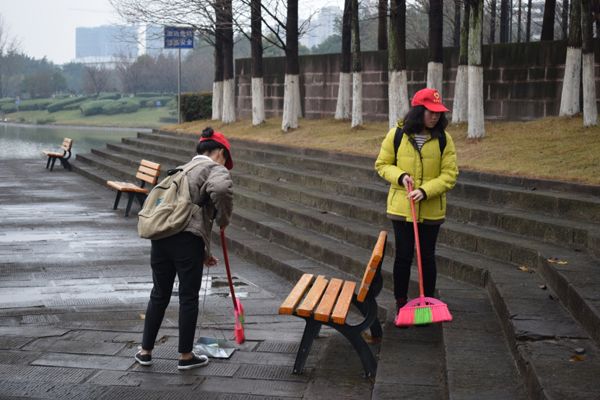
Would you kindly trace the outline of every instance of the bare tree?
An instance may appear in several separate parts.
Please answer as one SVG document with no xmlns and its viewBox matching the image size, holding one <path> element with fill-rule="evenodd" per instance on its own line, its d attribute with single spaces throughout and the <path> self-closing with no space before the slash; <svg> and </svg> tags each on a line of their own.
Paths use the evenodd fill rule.
<svg viewBox="0 0 600 400">
<path fill-rule="evenodd" d="M 500 43 L 505 43 L 509 42 L 509 0 L 501 0 L 500 3 Z"/>
<path fill-rule="evenodd" d="M 547 40 L 554 40 L 554 28 L 555 18 L 556 4 L 556 0 L 545 0 L 543 21 L 542 26 L 542 31 L 540 40 L 544 41 Z"/>
<path fill-rule="evenodd" d="M 530 42 L 531 38 L 531 18 L 532 4 L 532 0 L 528 0 L 527 10 L 526 25 L 526 42 Z"/>
<path fill-rule="evenodd" d="M 581 0 L 572 0 L 571 5 L 569 32 L 569 36 L 567 45 L 567 49 L 561 99 L 559 116 L 572 116 L 579 112 L 580 107 L 579 98 L 580 79 L 581 77 L 582 40 L 581 31 Z"/>
<path fill-rule="evenodd" d="M 103 66 L 86 66 L 84 70 L 84 87 L 87 93 L 91 94 L 98 95 L 107 88 L 107 86 L 109 79 L 109 71 Z"/>
<path fill-rule="evenodd" d="M 466 122 L 468 118 L 468 66 L 470 17 L 470 1 L 466 0 L 464 2 L 462 23 L 461 30 L 461 40 L 459 52 L 458 68 L 455 82 L 453 107 L 452 114 L 452 122 L 455 123 Z"/>
<path fill-rule="evenodd" d="M 495 43 L 496 27 L 496 20 L 497 4 L 496 0 L 492 0 L 491 2 L 490 9 L 490 32 L 489 43 L 491 44 Z"/>
<path fill-rule="evenodd" d="M 282 130 L 286 132 L 291 128 L 294 129 L 298 127 L 298 118 L 301 114 L 299 79 L 298 39 L 298 0 L 288 0 L 287 9 L 287 20 L 285 25 L 286 37 L 285 51 L 286 57 L 286 63 L 285 84 L 283 113 L 282 124 Z"/>
<path fill-rule="evenodd" d="M 596 92 L 594 56 L 593 29 L 592 7 L 591 0 L 581 0 L 582 53 L 582 60 L 583 68 L 582 72 L 583 102 L 583 125 L 587 127 L 597 125 L 597 115 Z"/>
<path fill-rule="evenodd" d="M 522 0 L 518 0 L 518 15 L 517 19 L 518 23 L 517 30 L 517 42 L 521 42 L 522 22 Z"/>
<path fill-rule="evenodd" d="M 470 139 L 477 139 L 485 137 L 484 118 L 483 85 L 483 70 L 481 52 L 482 46 L 481 42 L 483 19 L 483 0 L 469 0 L 471 4 L 470 12 L 469 31 L 468 43 L 469 43 L 468 61 L 469 65 L 468 70 L 468 130 L 467 137 Z"/>
<path fill-rule="evenodd" d="M 350 100 L 351 84 L 351 34 L 352 0 L 345 0 L 342 22 L 342 35 L 341 58 L 341 66 L 339 80 L 338 94 L 336 108 L 335 119 L 349 119 L 351 116 Z"/>
<path fill-rule="evenodd" d="M 254 126 L 261 124 L 265 121 L 264 90 L 263 73 L 263 57 L 262 34 L 261 0 L 251 0 L 251 46 L 252 68 L 252 122 Z"/>
<path fill-rule="evenodd" d="M 4 97 L 5 89 L 5 63 L 4 58 L 8 55 L 16 52 L 18 48 L 18 44 L 16 38 L 11 38 L 3 18 L 0 13 L 0 98 Z"/>
<path fill-rule="evenodd" d="M 362 125 L 363 120 L 362 111 L 362 71 L 361 56 L 360 41 L 359 18 L 359 13 L 358 0 L 352 0 L 352 15 L 351 19 L 352 33 L 352 61 L 353 83 L 352 110 L 352 118 L 351 127 L 353 128 Z"/>
<path fill-rule="evenodd" d="M 222 121 L 227 124 L 235 122 L 236 118 L 235 111 L 235 90 L 234 67 L 233 50 L 234 46 L 233 33 L 233 15 L 232 0 L 219 0 L 223 9 L 223 59 L 224 63 L 223 76 L 223 108 Z"/>
<path fill-rule="evenodd" d="M 389 77 L 388 96 L 388 105 L 389 127 L 392 128 L 409 110 L 406 65 L 406 0 L 391 0 L 390 7 L 390 24 L 389 37 L 388 60 Z"/>
<path fill-rule="evenodd" d="M 454 29 L 453 41 L 453 45 L 456 49 L 460 47 L 460 42 L 461 20 L 461 8 L 462 0 L 454 0 L 454 19 L 453 23 Z"/>
<path fill-rule="evenodd" d="M 388 0 L 378 0 L 378 36 L 377 41 L 378 45 L 377 50 L 386 50 L 388 47 L 388 34 L 387 29 L 388 7 Z"/>
<path fill-rule="evenodd" d="M 568 30 L 569 8 L 569 1 L 567 0 L 563 0 L 562 3 L 562 40 L 566 40 L 568 36 Z"/>
<path fill-rule="evenodd" d="M 430 0 L 429 5 L 429 59 L 427 73 L 427 87 L 437 89 L 442 96 L 443 89 L 442 85 L 443 79 L 443 4 L 442 0 Z"/>
<path fill-rule="evenodd" d="M 221 120 L 223 113 L 223 96 L 224 92 L 223 88 L 224 76 L 224 44 L 224 16 L 219 2 L 214 2 L 213 7 L 215 16 L 214 37 L 214 74 L 212 98 L 212 120 Z"/>
</svg>

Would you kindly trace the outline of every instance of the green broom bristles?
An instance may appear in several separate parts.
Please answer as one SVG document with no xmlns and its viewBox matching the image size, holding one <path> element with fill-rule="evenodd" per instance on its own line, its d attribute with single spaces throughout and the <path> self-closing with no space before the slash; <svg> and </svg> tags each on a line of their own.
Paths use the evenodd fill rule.
<svg viewBox="0 0 600 400">
<path fill-rule="evenodd" d="M 433 320 L 432 315 L 432 311 L 430 307 L 419 307 L 414 309 L 414 317 L 413 324 L 417 325 L 422 324 L 428 324 L 432 322 Z"/>
</svg>

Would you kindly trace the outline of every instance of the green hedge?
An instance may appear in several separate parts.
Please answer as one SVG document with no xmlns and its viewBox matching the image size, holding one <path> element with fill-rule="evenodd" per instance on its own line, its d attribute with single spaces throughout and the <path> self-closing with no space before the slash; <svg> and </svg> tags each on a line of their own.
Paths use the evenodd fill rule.
<svg viewBox="0 0 600 400">
<path fill-rule="evenodd" d="M 46 108 L 49 113 L 52 113 L 67 109 L 67 107 L 72 106 L 68 109 L 74 109 L 79 108 L 79 104 L 83 102 L 88 99 L 85 97 L 74 97 L 56 101 L 51 104 Z"/>
<path fill-rule="evenodd" d="M 109 115 L 119 114 L 124 113 L 129 113 L 136 112 L 140 107 L 139 102 L 131 99 L 122 100 L 112 101 L 111 103 L 107 104 L 102 107 L 102 114 Z"/>
<path fill-rule="evenodd" d="M 149 97 L 133 98 L 139 101 L 140 107 L 146 107 L 151 108 L 156 107 L 156 102 L 160 102 L 160 106 L 163 107 L 167 105 L 167 103 L 173 99 L 173 96 L 159 96 L 155 97 Z"/>
<path fill-rule="evenodd" d="M 97 98 L 97 100 L 117 100 L 121 98 L 121 94 L 119 93 L 103 93 L 105 94 L 100 94 Z"/>
<path fill-rule="evenodd" d="M 21 111 L 45 110 L 48 105 L 52 104 L 53 100 L 49 99 L 37 99 L 33 100 L 25 100 L 21 101 L 18 110 Z"/>
<path fill-rule="evenodd" d="M 0 105 L 7 103 L 14 103 L 15 101 L 15 99 L 13 98 L 6 97 L 4 98 L 0 98 Z"/>
<path fill-rule="evenodd" d="M 103 107 L 108 104 L 112 103 L 115 100 L 95 100 L 91 101 L 85 102 L 80 106 L 80 110 L 83 115 L 86 116 L 101 114 L 103 113 Z"/>
<path fill-rule="evenodd" d="M 4 113 L 12 113 L 17 111 L 16 105 L 13 103 L 5 103 L 0 106 L 0 110 Z"/>
<path fill-rule="evenodd" d="M 183 93 L 181 96 L 181 116 L 183 122 L 210 118 L 212 115 L 212 93 L 208 92 L 203 93 Z"/>
<path fill-rule="evenodd" d="M 144 97 L 142 98 L 156 97 L 165 96 L 165 94 L 164 93 L 156 92 L 140 92 L 135 94 L 136 97 Z"/>
</svg>

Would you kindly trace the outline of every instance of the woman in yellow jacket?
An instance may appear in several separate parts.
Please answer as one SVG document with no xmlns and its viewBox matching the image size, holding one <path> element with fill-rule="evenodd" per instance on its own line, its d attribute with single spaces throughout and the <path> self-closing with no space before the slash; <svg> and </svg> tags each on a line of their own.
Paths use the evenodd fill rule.
<svg viewBox="0 0 600 400">
<path fill-rule="evenodd" d="M 458 174 L 455 147 L 451 137 L 444 130 L 448 123 L 444 113 L 449 111 L 442 103 L 438 90 L 426 88 L 417 92 L 412 99 L 411 108 L 403 120 L 398 122 L 398 127 L 390 130 L 383 141 L 375 166 L 379 175 L 391 184 L 387 199 L 387 216 L 392 222 L 395 235 L 394 288 L 397 309 L 406 304 L 411 265 L 414 253 L 415 242 L 409 198 L 415 201 L 422 260 L 425 297 L 434 297 L 436 278 L 435 248 L 440 226 L 444 221 L 446 210 L 446 192 L 454 187 Z M 409 182 L 414 190 L 408 192 Z"/>
</svg>

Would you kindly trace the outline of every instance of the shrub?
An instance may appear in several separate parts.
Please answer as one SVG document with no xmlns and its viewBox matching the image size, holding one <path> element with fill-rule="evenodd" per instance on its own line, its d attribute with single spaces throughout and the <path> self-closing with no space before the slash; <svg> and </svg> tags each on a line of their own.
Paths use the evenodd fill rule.
<svg viewBox="0 0 600 400">
<path fill-rule="evenodd" d="M 111 115 L 123 113 L 129 113 L 136 112 L 139 108 L 139 104 L 137 101 L 130 99 L 123 100 L 113 101 L 107 104 L 102 107 L 102 113 L 107 115 Z"/>
<path fill-rule="evenodd" d="M 121 94 L 119 93 L 103 93 L 105 94 L 100 94 L 97 98 L 97 100 L 117 100 L 121 98 Z"/>
<path fill-rule="evenodd" d="M 4 113 L 12 113 L 17 111 L 16 105 L 13 103 L 5 103 L 0 106 L 0 110 Z"/>
<path fill-rule="evenodd" d="M 181 96 L 181 114 L 183 122 L 210 118 L 212 114 L 212 93 L 205 93 L 183 93 Z"/>
<path fill-rule="evenodd" d="M 49 118 L 40 118 L 35 121 L 36 124 L 41 125 L 50 124 L 56 122 L 56 119 L 51 117 L 47 117 Z"/>
<path fill-rule="evenodd" d="M 46 108 L 49 113 L 52 113 L 66 109 L 66 107 L 73 106 L 69 109 L 74 109 L 79 108 L 79 104 L 83 102 L 88 98 L 84 97 L 72 97 L 74 98 L 69 98 L 57 101 L 51 104 Z"/>
<path fill-rule="evenodd" d="M 164 94 L 157 92 L 142 92 L 134 94 L 137 97 L 141 97 L 145 98 L 154 97 L 164 96 Z"/>
<path fill-rule="evenodd" d="M 174 98 L 171 96 L 160 96 L 156 97 L 139 98 L 135 99 L 138 100 L 140 104 L 140 107 L 146 107 L 151 108 L 156 107 L 156 103 L 159 102 L 161 107 L 162 107 L 166 105 Z"/>
<path fill-rule="evenodd" d="M 15 101 L 15 99 L 13 98 L 6 97 L 4 98 L 0 98 L 0 105 L 7 103 L 14 103 Z"/>
<path fill-rule="evenodd" d="M 80 107 L 81 113 L 85 116 L 89 116 L 93 115 L 102 114 L 104 106 L 113 102 L 113 100 L 94 100 L 92 101 L 84 102 Z"/>
<path fill-rule="evenodd" d="M 19 106 L 18 109 L 20 111 L 24 111 L 43 110 L 54 101 L 50 100 L 52 99 L 34 99 L 32 100 L 27 100 L 21 101 Z"/>
</svg>

